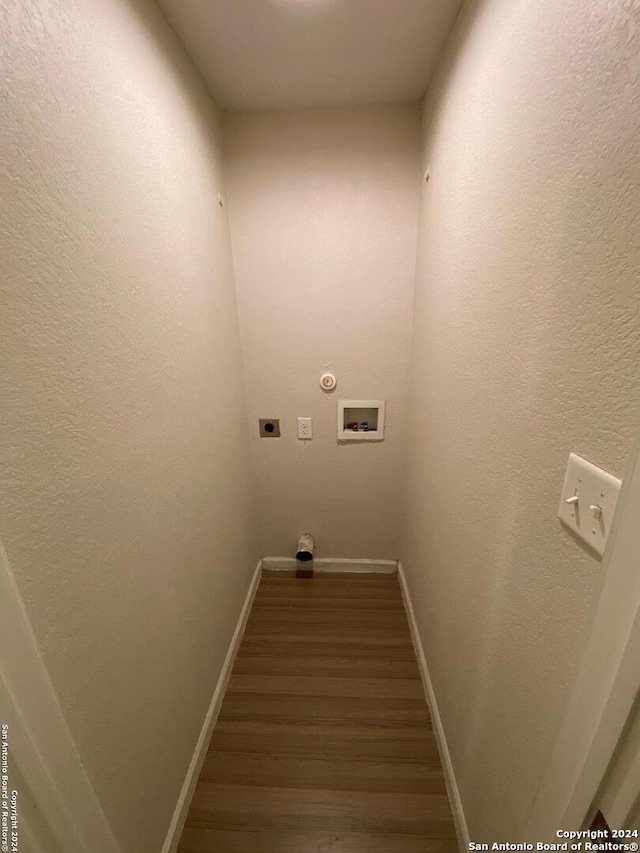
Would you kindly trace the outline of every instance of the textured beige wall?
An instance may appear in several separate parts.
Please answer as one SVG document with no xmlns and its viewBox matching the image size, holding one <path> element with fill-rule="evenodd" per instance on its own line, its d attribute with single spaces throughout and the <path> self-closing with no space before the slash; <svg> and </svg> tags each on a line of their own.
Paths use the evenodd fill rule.
<svg viewBox="0 0 640 853">
<path fill-rule="evenodd" d="M 432 171 L 421 200 L 411 394 L 412 403 L 405 541 L 402 555 L 473 840 L 519 839 L 571 687 L 601 576 L 601 564 L 563 531 L 555 517 L 568 454 L 572 449 L 622 476 L 639 419 L 640 309 L 638 222 L 640 216 L 637 83 L 640 66 L 640 17 L 632 2 L 601 0 L 489 0 L 466 6 L 426 104 L 424 166 Z"/>
<path fill-rule="evenodd" d="M 0 114 L 3 169 L 0 173 L 0 346 L 2 369 L 0 445 L 2 449 L 0 529 L 44 657 L 85 765 L 125 853 L 158 853 L 258 556 L 251 543 L 246 412 L 227 219 L 216 198 L 222 189 L 217 122 L 208 95 L 153 4 L 143 10 L 129 0 L 1 0 L 0 7 L 2 96 Z"/>
<path fill-rule="evenodd" d="M 229 114 L 224 121 L 225 161 L 241 329 L 245 356 L 250 427 L 256 485 L 261 553 L 289 557 L 299 533 L 308 530 L 316 535 L 319 556 L 397 558 L 406 383 L 413 298 L 419 165 L 419 113 L 416 106 Z M 337 400 L 341 398 L 387 399 L 386 439 L 381 443 L 337 444 Z M 262 416 L 281 418 L 282 438 L 259 439 L 256 419 Z M 296 440 L 296 417 L 313 416 L 314 440 Z M 318 385 L 319 376 L 328 369 L 338 374 L 338 389 L 327 396 Z"/>
</svg>

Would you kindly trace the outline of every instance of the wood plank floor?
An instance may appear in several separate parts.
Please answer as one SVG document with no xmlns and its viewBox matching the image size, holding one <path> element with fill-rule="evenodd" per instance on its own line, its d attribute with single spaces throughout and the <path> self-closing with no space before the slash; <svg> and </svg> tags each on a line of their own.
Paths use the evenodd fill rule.
<svg viewBox="0 0 640 853">
<path fill-rule="evenodd" d="M 447 794 L 396 575 L 317 575 L 312 579 L 299 579 L 274 572 L 263 575 L 179 845 L 179 853 L 437 853 L 453 853 L 458 850 Z"/>
</svg>

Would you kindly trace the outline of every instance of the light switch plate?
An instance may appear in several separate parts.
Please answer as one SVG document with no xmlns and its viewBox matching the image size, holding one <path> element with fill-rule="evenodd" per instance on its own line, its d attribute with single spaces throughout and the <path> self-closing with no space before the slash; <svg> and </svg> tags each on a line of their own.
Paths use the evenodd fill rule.
<svg viewBox="0 0 640 853">
<path fill-rule="evenodd" d="M 570 454 L 558 514 L 562 522 L 600 555 L 603 554 L 610 529 L 621 485 L 620 479 L 574 453 Z"/>
</svg>

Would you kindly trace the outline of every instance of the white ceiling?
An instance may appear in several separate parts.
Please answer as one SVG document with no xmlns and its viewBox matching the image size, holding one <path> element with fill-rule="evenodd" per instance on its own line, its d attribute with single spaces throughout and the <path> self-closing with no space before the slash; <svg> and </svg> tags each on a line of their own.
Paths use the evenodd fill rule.
<svg viewBox="0 0 640 853">
<path fill-rule="evenodd" d="M 157 0 L 220 105 L 231 109 L 276 108 L 338 104 L 388 103 L 419 99 L 424 93 L 437 58 L 462 0 Z"/>
</svg>

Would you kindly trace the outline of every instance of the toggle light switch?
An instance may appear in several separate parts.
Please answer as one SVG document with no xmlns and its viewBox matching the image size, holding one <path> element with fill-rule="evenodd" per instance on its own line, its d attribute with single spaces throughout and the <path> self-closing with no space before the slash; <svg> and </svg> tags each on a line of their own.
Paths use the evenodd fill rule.
<svg viewBox="0 0 640 853">
<path fill-rule="evenodd" d="M 558 515 L 562 522 L 601 556 L 604 552 L 620 489 L 621 481 L 613 475 L 576 454 L 570 453 Z"/>
</svg>

